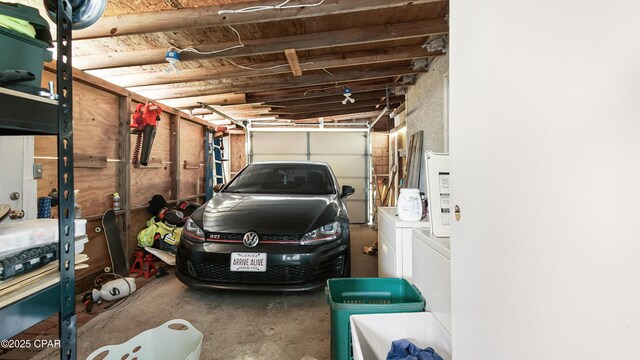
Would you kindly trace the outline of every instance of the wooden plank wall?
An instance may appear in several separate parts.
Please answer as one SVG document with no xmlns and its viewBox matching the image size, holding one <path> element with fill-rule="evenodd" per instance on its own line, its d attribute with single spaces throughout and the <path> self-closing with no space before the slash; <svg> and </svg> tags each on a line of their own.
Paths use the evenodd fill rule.
<svg viewBox="0 0 640 360">
<path fill-rule="evenodd" d="M 106 156 L 107 162 L 105 168 L 75 168 L 74 188 L 79 190 L 77 202 L 82 208 L 82 218 L 90 218 L 87 224 L 87 234 L 90 242 L 85 246 L 84 253 L 90 257 L 88 269 L 77 271 L 78 291 L 83 291 L 104 268 L 111 265 L 100 218 L 103 213 L 112 207 L 113 193 L 118 192 L 118 167 L 121 162 L 128 162 L 130 170 L 130 187 L 131 201 L 127 204 L 122 203 L 123 208 L 128 205 L 132 210 L 128 225 L 127 244 L 131 254 L 137 242 L 137 233 L 145 227 L 147 221 L 151 216 L 144 207 L 154 194 L 161 194 L 168 200 L 177 200 L 177 189 L 181 188 L 182 197 L 198 195 L 204 193 L 203 168 L 194 171 L 182 170 L 179 184 L 172 183 L 171 174 L 174 167 L 183 165 L 172 163 L 171 144 L 172 137 L 170 119 L 172 115 L 166 112 L 162 114 L 151 153 L 151 158 L 160 159 L 159 165 L 154 164 L 147 168 L 135 168 L 129 159 L 120 159 L 118 153 L 119 138 L 118 127 L 120 116 L 120 101 L 122 96 L 104 90 L 98 86 L 92 86 L 85 81 L 74 81 L 74 153 L 98 156 Z M 35 162 L 43 164 L 43 178 L 38 180 L 38 196 L 46 196 L 53 188 L 57 188 L 56 148 L 56 138 L 51 136 L 35 136 Z M 204 150 L 202 145 L 204 130 L 203 125 L 194 123 L 185 118 L 179 118 L 180 136 L 179 144 L 184 159 L 204 165 Z M 43 74 L 43 83 L 56 79 L 55 74 L 46 70 Z M 130 134 L 132 154 L 136 138 Z M 118 215 L 121 225 L 125 217 L 124 212 Z M 131 101 L 130 106 L 132 112 L 138 102 Z"/>
<path fill-rule="evenodd" d="M 179 164 L 180 168 L 180 185 L 179 190 L 180 198 L 185 198 L 204 193 L 205 188 L 204 171 L 204 127 L 183 121 L 180 124 L 180 160 Z M 188 164 L 185 168 L 185 160 Z M 192 168 L 196 166 L 197 164 L 197 168 Z"/>
<path fill-rule="evenodd" d="M 372 164 L 377 178 L 378 190 L 380 193 L 376 198 L 376 204 L 379 204 L 378 197 L 382 195 L 382 191 L 384 187 L 385 182 L 390 174 L 389 163 L 389 134 L 385 132 L 372 132 Z"/>
<path fill-rule="evenodd" d="M 246 166 L 246 159 L 245 138 L 244 134 L 234 134 L 230 134 L 230 150 L 231 152 L 229 156 L 231 165 L 230 172 L 232 177 Z"/>
</svg>

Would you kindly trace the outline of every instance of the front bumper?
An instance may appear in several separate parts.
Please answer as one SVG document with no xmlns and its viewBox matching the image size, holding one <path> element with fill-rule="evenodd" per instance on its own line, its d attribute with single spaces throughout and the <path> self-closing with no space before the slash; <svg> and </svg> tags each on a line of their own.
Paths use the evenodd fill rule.
<svg viewBox="0 0 640 360">
<path fill-rule="evenodd" d="M 326 280 L 330 278 L 342 277 L 349 262 L 349 240 L 348 235 L 342 239 L 328 244 L 312 246 L 306 246 L 294 244 L 260 244 L 253 248 L 248 248 L 241 244 L 235 243 L 219 243 L 211 242 L 201 243 L 193 242 L 183 237 L 178 248 L 176 256 L 176 273 L 179 280 L 190 287 L 222 289 L 278 291 L 306 291 L 320 288 L 326 285 Z M 265 272 L 235 272 L 230 270 L 231 252 L 267 253 L 267 264 Z"/>
</svg>

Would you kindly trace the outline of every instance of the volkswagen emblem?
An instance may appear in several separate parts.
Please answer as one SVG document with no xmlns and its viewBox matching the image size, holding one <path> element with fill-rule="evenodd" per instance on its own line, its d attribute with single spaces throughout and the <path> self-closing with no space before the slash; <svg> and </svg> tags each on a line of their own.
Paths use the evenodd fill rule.
<svg viewBox="0 0 640 360">
<path fill-rule="evenodd" d="M 243 237 L 243 243 L 246 247 L 251 248 L 256 247 L 259 241 L 259 237 L 257 233 L 253 231 L 248 231 Z"/>
</svg>

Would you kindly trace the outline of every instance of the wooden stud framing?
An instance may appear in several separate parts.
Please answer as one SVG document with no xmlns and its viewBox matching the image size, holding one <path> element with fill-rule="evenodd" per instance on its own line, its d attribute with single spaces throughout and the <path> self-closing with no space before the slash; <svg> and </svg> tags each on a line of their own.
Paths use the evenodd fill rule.
<svg viewBox="0 0 640 360">
<path fill-rule="evenodd" d="M 131 181 L 130 168 L 130 156 L 131 138 L 129 124 L 130 124 L 131 104 L 131 97 L 122 95 L 119 99 L 119 122 L 118 127 L 119 131 L 118 142 L 118 154 L 119 160 L 117 174 L 117 187 L 120 197 L 121 208 L 125 210 L 124 217 L 119 217 L 120 229 L 122 233 L 122 238 L 126 240 L 124 246 L 127 264 L 129 267 L 129 257 L 134 250 L 130 243 L 132 241 L 129 237 L 131 221 L 131 206 L 130 185 Z"/>
<path fill-rule="evenodd" d="M 170 119 L 171 123 L 170 122 L 171 141 L 170 145 L 171 151 L 171 189 L 173 197 L 179 202 L 180 200 L 180 171 L 181 167 L 179 163 L 180 161 L 180 126 L 181 118 L 176 115 L 172 115 Z"/>
</svg>

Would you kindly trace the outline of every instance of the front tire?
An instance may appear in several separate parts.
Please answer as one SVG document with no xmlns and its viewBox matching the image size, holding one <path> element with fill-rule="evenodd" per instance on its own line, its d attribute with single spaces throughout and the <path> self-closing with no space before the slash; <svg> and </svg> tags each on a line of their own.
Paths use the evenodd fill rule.
<svg viewBox="0 0 640 360">
<path fill-rule="evenodd" d="M 352 277 L 351 276 L 351 262 L 350 253 L 349 251 L 346 255 L 346 262 L 342 272 L 341 277 L 346 278 Z"/>
</svg>

